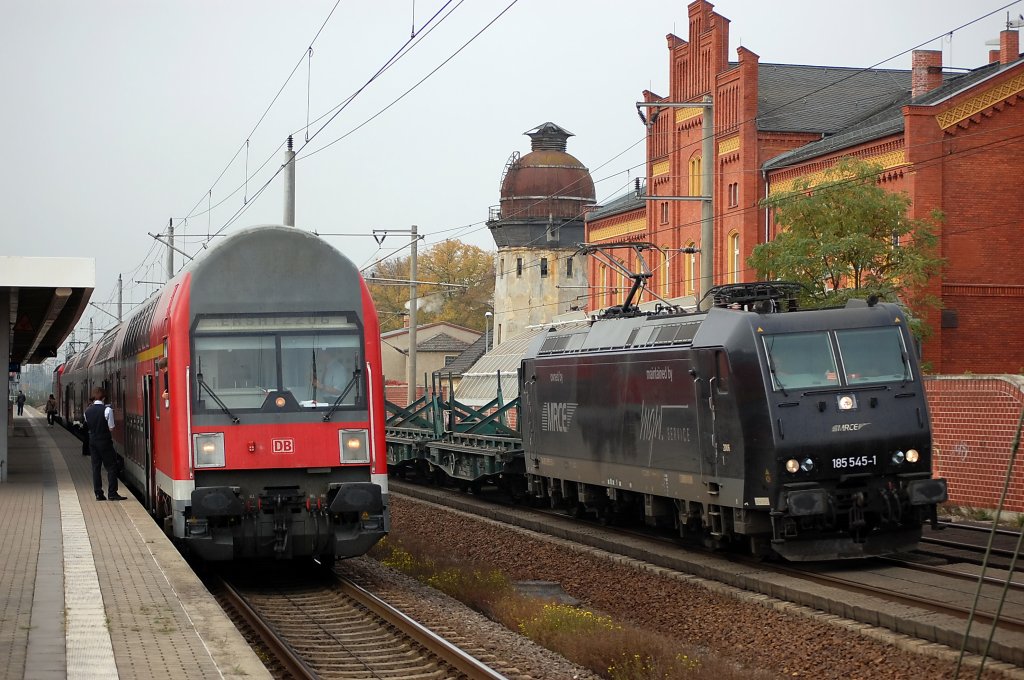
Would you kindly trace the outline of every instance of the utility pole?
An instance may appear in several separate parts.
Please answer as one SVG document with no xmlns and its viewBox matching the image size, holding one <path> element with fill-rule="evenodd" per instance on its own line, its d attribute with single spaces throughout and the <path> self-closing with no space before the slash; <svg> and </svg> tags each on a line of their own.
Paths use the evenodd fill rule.
<svg viewBox="0 0 1024 680">
<path fill-rule="evenodd" d="M 122 276 L 120 273 L 118 277 L 117 288 L 117 321 L 120 323 L 122 320 L 123 298 L 123 287 Z"/>
<path fill-rule="evenodd" d="M 698 299 L 707 293 L 714 284 L 713 260 L 714 246 L 714 223 L 713 184 L 715 161 L 715 136 L 713 120 L 714 109 L 712 97 L 707 94 L 701 102 L 636 102 L 638 114 L 650 133 L 661 109 L 692 108 L 703 108 L 702 117 L 701 186 L 701 196 L 681 196 L 641 195 L 638 178 L 637 183 L 637 198 L 643 200 L 701 201 L 701 217 L 700 267 L 701 271 Z M 643 113 L 642 108 L 648 108 L 648 115 Z M 648 181 L 648 192 L 652 185 Z"/>
<path fill-rule="evenodd" d="M 416 349 L 417 341 L 417 309 L 418 305 L 417 270 L 418 225 L 412 225 L 410 230 L 373 229 L 373 236 L 379 246 L 383 243 L 389 233 L 409 233 L 411 238 L 410 246 L 411 250 L 409 284 L 410 289 L 409 298 L 409 330 L 408 334 L 409 346 L 407 357 L 408 404 L 412 404 L 415 400 L 417 367 L 416 363 L 417 353 Z M 372 277 L 366 281 L 374 281 Z"/>
<path fill-rule="evenodd" d="M 295 153 L 293 149 L 293 138 L 290 134 L 287 139 L 287 147 L 285 155 L 284 174 L 285 191 L 284 202 L 284 212 L 283 225 L 295 227 Z"/>
<path fill-rule="evenodd" d="M 409 331 L 409 351 L 407 365 L 408 397 L 408 404 L 415 402 L 417 366 L 416 368 L 417 348 L 417 312 L 418 302 L 417 279 L 417 252 L 418 230 L 417 225 L 412 225 L 411 230 L 410 290 Z"/>
<path fill-rule="evenodd" d="M 168 235 L 167 266 L 167 280 L 170 281 L 174 275 L 174 260 L 173 256 L 174 250 L 174 235 L 173 218 L 169 218 Z"/>
<path fill-rule="evenodd" d="M 89 322 L 89 343 L 91 344 L 94 340 L 94 321 L 92 317 L 90 317 Z"/>
<path fill-rule="evenodd" d="M 701 184 L 702 188 L 701 253 L 701 296 L 705 295 L 714 286 L 713 269 L 714 236 L 713 187 L 713 170 L 715 165 L 713 111 L 712 99 L 710 95 L 706 95 L 703 100 L 704 106 L 702 125 L 702 157 L 701 161 L 702 175 Z"/>
</svg>

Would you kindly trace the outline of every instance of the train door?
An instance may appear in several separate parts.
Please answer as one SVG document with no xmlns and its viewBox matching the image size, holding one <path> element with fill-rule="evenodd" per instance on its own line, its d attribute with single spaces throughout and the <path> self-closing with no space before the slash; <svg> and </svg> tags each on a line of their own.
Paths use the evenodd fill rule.
<svg viewBox="0 0 1024 680">
<path fill-rule="evenodd" d="M 152 416 L 155 404 L 155 399 L 153 393 L 153 376 L 147 374 L 143 379 L 143 436 L 144 442 L 143 447 L 145 480 L 144 485 L 145 497 L 147 509 L 153 514 L 156 509 L 155 495 L 156 491 L 155 476 L 155 466 L 153 460 L 152 429 Z"/>
<path fill-rule="evenodd" d="M 696 371 L 694 378 L 694 389 L 697 402 L 700 457 L 700 468 L 702 480 L 709 495 L 717 497 L 720 485 L 719 476 L 719 465 L 716 416 L 716 384 L 718 380 L 715 350 L 696 350 L 694 354 L 694 364 Z"/>
<path fill-rule="evenodd" d="M 521 436 L 523 437 L 525 451 L 536 451 L 535 442 L 535 423 L 537 419 L 536 402 L 536 382 L 533 376 L 534 367 L 532 363 L 523 362 L 520 369 L 520 415 L 526 415 L 526 418 L 520 421 Z M 531 469 L 529 463 L 526 469 Z"/>
</svg>

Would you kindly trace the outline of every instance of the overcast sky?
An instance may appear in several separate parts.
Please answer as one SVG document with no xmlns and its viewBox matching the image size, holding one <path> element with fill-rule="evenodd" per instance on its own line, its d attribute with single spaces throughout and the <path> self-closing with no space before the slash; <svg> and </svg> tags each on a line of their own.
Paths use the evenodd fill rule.
<svg viewBox="0 0 1024 680">
<path fill-rule="evenodd" d="M 498 204 L 499 178 L 511 152 L 530 150 L 523 132 L 550 120 L 575 133 L 567 149 L 593 171 L 599 202 L 620 194 L 643 167 L 643 128 L 633 107 L 644 88 L 667 94 L 667 33 L 688 37 L 685 0 L 520 0 L 414 91 L 360 130 L 352 131 L 445 61 L 506 8 L 510 0 L 453 0 L 433 33 L 421 29 L 445 0 L 341 0 L 328 20 L 336 0 L 277 1 L 5 0 L 0 28 L 0 128 L 6 133 L 0 179 L 3 200 L 1 254 L 95 257 L 97 268 L 96 304 L 113 301 L 117 275 L 124 273 L 126 303 L 141 301 L 157 287 L 133 282 L 162 280 L 166 257 L 148 233 L 159 234 L 173 216 L 187 252 L 196 252 L 208 234 L 282 220 L 283 191 L 280 177 L 259 192 L 281 163 L 285 137 L 297 134 L 297 226 L 322 233 L 362 234 L 326 237 L 361 267 L 397 247 L 408 237 L 393 234 L 378 250 L 371 229 L 418 227 L 428 245 L 452 236 L 491 250 L 495 247 L 484 224 L 489 206 Z M 909 68 L 911 48 L 942 49 L 944 65 L 972 69 L 987 62 L 988 41 L 1005 26 L 1005 10 L 948 36 L 952 30 L 1006 4 L 1005 0 L 860 0 L 856 2 L 721 0 L 714 9 L 731 21 L 730 59 L 741 44 L 768 62 L 867 67 Z M 325 126 L 315 121 L 359 89 L 408 39 L 414 23 L 422 40 Z M 95 320 L 97 329 L 108 327 L 111 318 L 90 307 Z M 261 118 L 297 63 L 299 67 L 261 123 Z M 1009 7 L 1015 19 L 1024 9 L 1024 1 Z"/>
</svg>

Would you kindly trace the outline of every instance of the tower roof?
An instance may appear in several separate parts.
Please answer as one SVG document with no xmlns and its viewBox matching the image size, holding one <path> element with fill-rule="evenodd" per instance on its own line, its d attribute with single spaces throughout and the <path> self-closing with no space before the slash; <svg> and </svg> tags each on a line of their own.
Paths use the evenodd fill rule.
<svg viewBox="0 0 1024 680">
<path fill-rule="evenodd" d="M 540 150 L 547 150 L 566 151 L 568 137 L 575 135 L 555 123 L 548 121 L 533 129 L 524 133 L 531 138 L 531 150 L 535 151 Z"/>
</svg>

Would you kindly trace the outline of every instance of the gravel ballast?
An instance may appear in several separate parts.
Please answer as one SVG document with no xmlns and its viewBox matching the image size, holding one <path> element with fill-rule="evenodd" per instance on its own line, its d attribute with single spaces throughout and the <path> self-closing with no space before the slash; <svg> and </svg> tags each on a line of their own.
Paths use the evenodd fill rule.
<svg viewBox="0 0 1024 680">
<path fill-rule="evenodd" d="M 804 678 L 924 679 L 953 678 L 956 653 L 880 629 L 822 614 L 800 607 L 616 556 L 592 548 L 580 546 L 397 495 L 391 495 L 393 536 L 400 541 L 403 536 L 426 538 L 440 557 L 457 556 L 468 564 L 497 567 L 512 581 L 550 581 L 559 583 L 565 591 L 591 609 L 678 640 L 683 648 L 696 649 L 741 668 L 759 671 L 759 677 Z M 544 662 L 529 667 L 531 677 L 559 678 L 586 677 L 577 670 L 549 667 Z M 983 678 L 1024 678 L 1021 670 L 1005 673 L 987 667 Z M 964 665 L 960 677 L 975 677 L 977 667 Z"/>
</svg>

